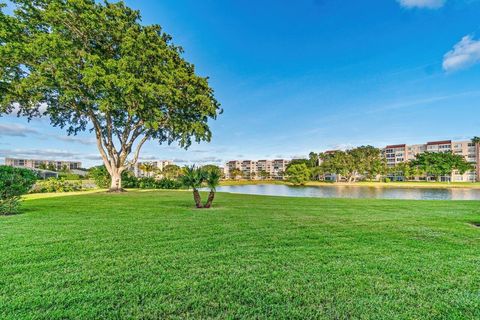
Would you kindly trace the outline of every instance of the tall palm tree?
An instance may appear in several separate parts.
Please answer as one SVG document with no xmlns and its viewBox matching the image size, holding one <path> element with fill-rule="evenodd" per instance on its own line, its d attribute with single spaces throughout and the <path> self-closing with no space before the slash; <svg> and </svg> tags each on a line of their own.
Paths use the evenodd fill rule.
<svg viewBox="0 0 480 320">
<path fill-rule="evenodd" d="M 476 157 L 477 165 L 476 174 L 477 174 L 476 178 L 477 182 L 480 182 L 480 169 L 479 165 L 480 155 L 480 137 L 476 136 L 474 136 L 471 141 L 471 142 L 475 144 Z"/>
<path fill-rule="evenodd" d="M 205 208 L 210 208 L 214 199 L 216 190 L 216 187 L 219 185 L 221 177 L 221 173 L 217 170 L 211 170 L 207 173 L 206 177 L 205 182 L 206 180 L 207 185 L 210 189 L 210 193 L 209 194 L 208 199 L 204 207 Z"/>
<path fill-rule="evenodd" d="M 200 195 L 198 190 L 201 186 L 206 177 L 206 172 L 200 168 L 197 168 L 193 165 L 189 167 L 187 165 L 184 169 L 184 173 L 181 177 L 181 180 L 184 186 L 191 188 L 193 191 L 193 195 L 195 203 L 197 208 L 203 208 Z"/>
</svg>

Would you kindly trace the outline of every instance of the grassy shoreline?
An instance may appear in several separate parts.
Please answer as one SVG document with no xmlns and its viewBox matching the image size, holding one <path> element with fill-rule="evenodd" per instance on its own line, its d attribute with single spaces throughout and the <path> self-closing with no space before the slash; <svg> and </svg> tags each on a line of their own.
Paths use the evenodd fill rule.
<svg viewBox="0 0 480 320">
<path fill-rule="evenodd" d="M 305 184 L 307 186 L 357 186 L 385 188 L 391 187 L 398 188 L 457 188 L 480 189 L 480 182 L 453 182 L 449 183 L 445 182 L 373 182 L 362 182 L 348 183 L 342 182 L 336 183 L 317 181 L 310 181 Z M 286 181 L 262 180 L 225 180 L 221 181 L 221 186 L 250 185 L 266 184 L 285 185 L 291 185 Z"/>
<path fill-rule="evenodd" d="M 480 319 L 479 270 L 480 229 L 470 223 L 480 221 L 480 207 L 476 201 L 431 201 L 295 198 L 218 193 L 213 210 L 194 210 L 191 191 L 145 191 L 116 194 L 101 192 L 55 197 L 43 194 L 22 203 L 22 214 L 0 218 L 0 319 L 75 319 L 124 318 L 132 319 L 189 318 L 358 319 Z"/>
</svg>

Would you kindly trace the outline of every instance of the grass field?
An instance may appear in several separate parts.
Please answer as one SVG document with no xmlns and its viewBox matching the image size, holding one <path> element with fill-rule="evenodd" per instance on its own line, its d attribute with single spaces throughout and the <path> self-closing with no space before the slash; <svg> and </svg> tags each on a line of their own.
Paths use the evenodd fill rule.
<svg viewBox="0 0 480 320">
<path fill-rule="evenodd" d="M 480 182 L 429 182 L 419 181 L 397 182 L 392 182 L 384 183 L 386 182 L 364 181 L 351 183 L 341 182 L 336 183 L 319 181 L 310 181 L 305 184 L 308 186 L 325 186 L 340 185 L 357 186 L 380 187 L 412 188 L 465 188 L 480 189 Z M 224 180 L 220 183 L 225 186 L 236 185 L 243 185 L 266 184 L 290 184 L 286 181 L 280 180 Z"/>
<path fill-rule="evenodd" d="M 199 318 L 344 319 L 480 319 L 480 229 L 470 223 L 480 221 L 480 202 L 311 199 L 220 194 L 213 210 L 192 209 L 191 193 L 182 191 L 156 191 L 119 194 L 94 193 L 57 197 L 30 197 L 23 205 L 23 214 L 0 218 L 0 319 L 123 319 Z"/>
</svg>

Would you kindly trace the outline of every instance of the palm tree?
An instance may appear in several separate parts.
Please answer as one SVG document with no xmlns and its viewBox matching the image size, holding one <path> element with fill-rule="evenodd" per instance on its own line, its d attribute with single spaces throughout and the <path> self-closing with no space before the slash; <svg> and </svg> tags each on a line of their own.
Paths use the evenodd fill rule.
<svg viewBox="0 0 480 320">
<path fill-rule="evenodd" d="M 480 158 L 480 137 L 476 136 L 474 136 L 471 141 L 475 146 L 476 156 L 477 164 Z M 480 181 L 480 171 L 478 167 L 477 170 L 477 175 L 476 180 L 479 181 Z"/>
<path fill-rule="evenodd" d="M 163 176 L 169 179 L 177 179 L 180 174 L 181 176 L 182 170 L 179 166 L 175 165 L 168 165 L 163 168 L 162 172 L 161 172 Z"/>
<path fill-rule="evenodd" d="M 241 169 L 240 171 L 238 168 L 233 168 L 235 169 L 230 170 L 230 178 L 233 178 L 231 179 L 236 180 L 237 178 L 238 177 L 242 175 Z"/>
<path fill-rule="evenodd" d="M 205 208 L 210 208 L 214 199 L 216 190 L 216 187 L 219 185 L 221 176 L 220 172 L 217 170 L 211 170 L 207 172 L 207 175 L 205 180 L 207 184 L 207 185 L 210 189 L 210 193 L 209 194 L 208 199 L 204 207 Z"/>
<path fill-rule="evenodd" d="M 154 172 L 156 170 L 156 166 L 152 163 L 143 163 L 139 165 L 140 170 L 146 173 L 147 177 L 150 177 L 152 172 Z"/>
<path fill-rule="evenodd" d="M 198 190 L 201 186 L 206 177 L 205 171 L 200 168 L 197 168 L 193 165 L 189 167 L 188 166 L 184 167 L 184 173 L 181 177 L 182 183 L 187 187 L 192 188 L 194 200 L 197 208 L 204 208 L 201 202 L 201 198 Z"/>
</svg>

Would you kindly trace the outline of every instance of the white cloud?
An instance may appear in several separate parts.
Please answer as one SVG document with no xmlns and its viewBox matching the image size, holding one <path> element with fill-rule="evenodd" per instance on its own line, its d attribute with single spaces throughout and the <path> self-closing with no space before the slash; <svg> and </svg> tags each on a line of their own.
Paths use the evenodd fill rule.
<svg viewBox="0 0 480 320">
<path fill-rule="evenodd" d="M 96 140 L 92 138 L 84 138 L 72 136 L 71 136 L 51 135 L 50 136 L 54 138 L 65 142 L 69 142 L 78 143 L 86 145 L 91 145 L 96 144 Z"/>
<path fill-rule="evenodd" d="M 217 164 L 225 162 L 225 161 L 226 160 L 215 157 L 208 156 L 210 157 L 198 158 L 200 159 L 185 159 L 177 158 L 173 159 L 173 162 L 179 164 Z"/>
<path fill-rule="evenodd" d="M 35 130 L 21 125 L 15 124 L 0 124 L 0 136 L 8 136 L 25 137 L 30 134 L 39 134 L 39 132 Z"/>
<path fill-rule="evenodd" d="M 0 149 L 0 157 L 20 157 L 29 158 L 33 157 L 40 158 L 56 159 L 61 158 L 66 158 L 70 159 L 74 158 L 78 158 L 82 154 L 72 152 L 54 149 Z"/>
<path fill-rule="evenodd" d="M 454 71 L 468 67 L 479 62 L 480 62 L 480 40 L 474 40 L 471 35 L 467 35 L 462 38 L 461 41 L 456 44 L 452 50 L 448 52 L 444 55 L 443 64 L 443 69 L 448 72 Z"/>
<path fill-rule="evenodd" d="M 423 8 L 436 9 L 441 7 L 445 4 L 446 0 L 397 0 L 402 7 L 409 8 Z"/>
</svg>

